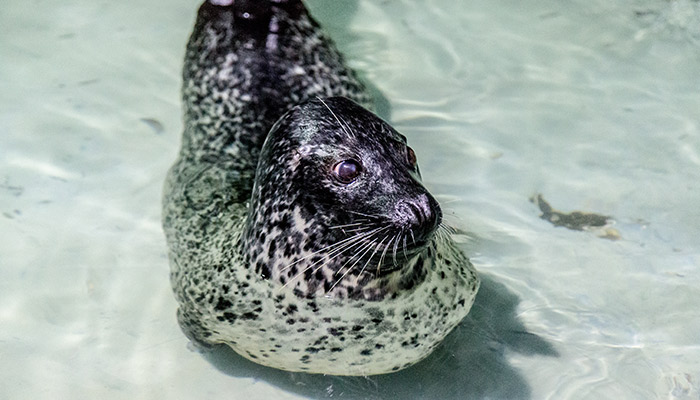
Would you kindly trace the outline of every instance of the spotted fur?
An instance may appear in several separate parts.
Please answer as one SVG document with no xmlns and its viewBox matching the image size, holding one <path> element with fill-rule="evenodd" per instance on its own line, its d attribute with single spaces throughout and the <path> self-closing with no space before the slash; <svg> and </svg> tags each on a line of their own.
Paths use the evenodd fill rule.
<svg viewBox="0 0 700 400">
<path fill-rule="evenodd" d="M 372 375 L 400 370 L 426 357 L 469 311 L 480 283 L 473 267 L 444 231 L 441 235 L 439 205 L 420 182 L 420 174 L 404 137 L 371 112 L 371 97 L 298 0 L 252 1 L 238 0 L 229 5 L 203 4 L 187 48 L 183 84 L 185 126 L 180 153 L 166 180 L 163 208 L 163 224 L 169 247 L 172 287 L 179 303 L 178 320 L 187 337 L 202 345 L 227 344 L 243 356 L 258 363 L 285 370 L 344 375 Z M 361 163 L 362 173 L 350 183 L 340 182 L 333 175 L 334 164 L 350 158 Z"/>
</svg>

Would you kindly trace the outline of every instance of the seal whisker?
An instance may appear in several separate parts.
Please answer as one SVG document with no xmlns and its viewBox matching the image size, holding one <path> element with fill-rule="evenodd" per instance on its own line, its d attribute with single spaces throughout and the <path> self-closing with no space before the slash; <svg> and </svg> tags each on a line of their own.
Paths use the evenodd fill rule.
<svg viewBox="0 0 700 400">
<path fill-rule="evenodd" d="M 376 275 L 379 276 L 381 269 L 382 264 L 387 251 L 388 250 L 391 243 L 394 238 L 391 238 L 385 247 L 380 257 L 380 258 L 377 269 Z"/>
<path fill-rule="evenodd" d="M 357 240 L 352 247 L 354 247 L 359 243 L 366 244 L 370 246 L 373 244 L 371 237 L 378 234 L 383 230 L 389 227 L 382 227 L 374 230 L 372 233 Z M 345 252 L 348 248 L 338 253 L 332 255 L 329 259 L 329 261 L 333 260 L 336 257 Z M 356 253 L 351 256 L 349 260 L 351 260 L 358 255 Z"/>
<path fill-rule="evenodd" d="M 450 199 L 444 198 L 447 196 L 436 194 L 434 197 L 438 200 L 441 206 L 454 203 L 457 202 L 462 202 L 463 200 L 459 198 L 448 198 Z"/>
<path fill-rule="evenodd" d="M 334 258 L 357 246 L 359 244 L 363 243 L 361 238 L 356 238 L 352 241 L 334 249 L 328 252 L 328 261 L 330 261 Z M 319 260 L 314 262 L 305 268 L 300 271 L 289 280 L 282 285 L 281 289 L 285 287 L 300 277 L 313 267 L 318 264 L 318 266 L 310 273 L 314 274 L 324 266 L 324 258 L 320 258 Z"/>
<path fill-rule="evenodd" d="M 398 249 L 399 241 L 398 239 L 400 235 L 400 233 L 397 233 L 395 239 L 396 239 L 394 243 L 393 250 L 393 264 L 395 268 L 397 265 L 397 259 L 396 257 Z"/>
<path fill-rule="evenodd" d="M 292 266 L 319 253 L 327 251 L 335 247 L 354 240 L 364 236 L 365 235 L 371 235 L 379 227 L 374 230 L 369 232 L 363 231 L 352 236 L 345 238 L 341 240 L 309 254 L 296 260 L 293 262 L 280 269 L 280 273 L 285 271 Z"/>
<path fill-rule="evenodd" d="M 378 228 L 371 229 L 367 228 L 354 235 L 339 241 L 332 245 L 326 247 L 318 251 L 314 252 L 307 256 L 306 256 L 298 261 L 309 258 L 311 256 L 317 255 L 320 252 L 328 252 L 328 256 L 330 256 L 330 259 L 341 253 L 346 249 L 358 243 L 362 243 L 366 238 L 370 237 L 380 229 Z"/>
<path fill-rule="evenodd" d="M 452 234 L 456 233 L 456 229 L 453 227 L 447 224 L 443 221 L 438 226 L 438 228 L 443 230 L 445 233 Z"/>
<path fill-rule="evenodd" d="M 370 226 L 364 226 L 359 228 L 349 229 L 347 230 L 343 229 L 343 232 L 350 233 L 361 231 L 365 231 L 368 229 L 372 229 L 372 228 L 371 224 Z"/>
<path fill-rule="evenodd" d="M 356 235 L 351 238 L 355 239 L 339 247 L 337 247 L 328 252 L 328 262 L 332 261 L 334 258 L 339 256 L 349 250 L 361 244 L 366 243 L 367 239 L 388 227 L 377 228 L 371 232 L 366 232 L 360 235 Z M 311 272 L 314 274 L 324 266 L 323 262 L 325 258 L 321 258 L 300 271 L 293 277 L 282 285 L 282 289 L 287 286 L 317 264 L 320 265 Z M 352 260 L 353 256 L 348 260 Z M 371 241 L 368 243 L 371 245 Z"/>
<path fill-rule="evenodd" d="M 328 290 L 327 292 L 332 291 L 337 285 L 341 281 L 342 281 L 353 268 L 362 258 L 364 255 L 371 247 L 370 245 L 366 245 L 366 246 L 362 248 L 362 254 L 353 264 L 346 268 L 344 267 L 353 260 L 357 254 L 354 255 L 347 260 L 340 269 L 339 269 L 332 275 L 335 276 L 345 269 L 345 272 L 337 279 L 335 281 Z"/>
<path fill-rule="evenodd" d="M 456 230 L 450 227 L 446 226 L 439 231 L 441 231 L 443 240 L 447 241 L 451 241 L 454 234 L 456 234 Z"/>
<path fill-rule="evenodd" d="M 438 231 L 442 231 L 443 234 L 446 240 L 452 240 L 453 236 L 460 236 L 467 240 L 473 240 L 472 236 L 460 229 L 450 225 L 442 223 L 438 227 Z"/>
<path fill-rule="evenodd" d="M 370 262 L 381 246 L 384 241 L 388 238 L 388 235 L 385 235 L 379 243 L 378 246 L 375 246 L 374 250 L 367 259 L 367 260 L 362 268 L 359 273 L 359 275 L 363 275 L 362 274 L 366 269 Z"/>
<path fill-rule="evenodd" d="M 361 225 L 366 222 L 362 221 L 364 222 L 359 222 L 347 224 L 331 226 L 329 226 L 329 229 L 343 229 L 341 228 L 356 226 Z"/>
<path fill-rule="evenodd" d="M 454 226 L 459 226 L 464 224 L 463 218 L 449 211 L 443 211 L 443 219 L 440 224 L 444 224 L 448 228 L 454 229 Z"/>
<path fill-rule="evenodd" d="M 381 217 L 380 215 L 370 214 L 363 213 L 355 211 L 350 210 L 346 210 L 346 212 L 353 214 L 359 215 L 375 219 L 380 219 Z"/>
<path fill-rule="evenodd" d="M 403 248 L 404 260 L 406 260 L 408 259 L 407 254 L 407 236 L 404 232 L 403 234 Z"/>
<path fill-rule="evenodd" d="M 345 273 L 332 285 L 328 291 L 332 291 L 347 275 L 351 271 L 352 271 L 355 265 L 361 261 L 364 256 L 372 249 L 372 242 L 368 242 L 366 246 L 361 255 L 357 259 L 354 263 L 347 268 Z M 336 272 L 336 274 L 341 271 L 343 267 Z M 352 260 L 352 256 L 348 261 Z M 376 247 L 375 250 L 376 253 Z M 371 255 L 370 258 L 371 260 Z"/>
<path fill-rule="evenodd" d="M 336 257 L 353 248 L 363 243 L 362 238 L 352 238 L 356 239 L 332 250 L 328 252 L 328 261 L 332 260 Z M 284 283 L 280 289 L 285 287 L 300 277 L 304 274 L 310 269 L 317 265 L 319 266 L 312 270 L 312 274 L 314 274 L 324 266 L 325 258 L 321 258 L 304 268 L 288 281 Z"/>
<path fill-rule="evenodd" d="M 380 233 L 382 231 L 389 228 L 391 226 L 386 226 L 381 228 L 375 232 L 373 234 L 363 238 L 362 240 L 366 245 L 369 249 L 370 249 L 377 246 L 372 246 L 376 243 L 370 238 Z M 357 257 L 360 252 L 358 250 L 358 253 L 353 254 L 343 266 L 337 271 L 336 270 L 336 274 L 343 269 L 344 266 L 353 259 Z M 363 257 L 366 252 L 363 247 L 363 253 L 359 256 L 358 261 Z"/>
<path fill-rule="evenodd" d="M 354 259 L 359 256 L 358 260 L 362 258 L 366 252 L 362 246 L 362 249 L 351 256 L 338 270 L 335 274 L 338 274 L 348 263 Z M 373 247 L 374 241 L 370 238 L 379 233 L 383 230 L 389 228 L 389 226 L 385 226 L 367 237 L 363 238 L 363 243 L 369 248 Z"/>
<path fill-rule="evenodd" d="M 350 137 L 353 136 L 349 130 L 341 121 L 338 117 L 327 104 L 321 97 L 317 96 L 316 97 L 328 110 L 338 123 L 343 131 Z"/>
<path fill-rule="evenodd" d="M 447 236 L 443 227 L 438 226 L 438 228 L 436 231 L 436 236 L 441 240 L 446 240 Z"/>
</svg>

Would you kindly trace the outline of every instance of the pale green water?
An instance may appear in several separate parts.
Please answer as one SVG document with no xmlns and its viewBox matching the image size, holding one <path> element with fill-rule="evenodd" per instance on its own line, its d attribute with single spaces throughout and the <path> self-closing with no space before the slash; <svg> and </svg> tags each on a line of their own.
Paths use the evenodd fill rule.
<svg viewBox="0 0 700 400">
<path fill-rule="evenodd" d="M 700 27 L 700 3 L 689 1 L 530 1 L 513 2 L 434 0 L 372 1 L 313 0 L 309 5 L 355 67 L 384 94 L 391 104 L 393 122 L 417 151 L 425 180 L 451 210 L 449 220 L 473 236 L 464 246 L 485 280 L 472 314 L 433 357 L 403 373 L 367 379 L 334 378 L 285 373 L 263 368 L 221 351 L 207 358 L 190 351 L 176 323 L 159 216 L 161 180 L 176 154 L 180 133 L 179 76 L 183 51 L 198 5 L 197 1 L 4 1 L 0 11 L 0 285 L 0 399 L 188 399 L 409 398 L 602 399 L 700 399 Z M 539 192 L 557 209 L 590 211 L 614 217 L 619 241 L 549 225 L 528 198 Z"/>
</svg>

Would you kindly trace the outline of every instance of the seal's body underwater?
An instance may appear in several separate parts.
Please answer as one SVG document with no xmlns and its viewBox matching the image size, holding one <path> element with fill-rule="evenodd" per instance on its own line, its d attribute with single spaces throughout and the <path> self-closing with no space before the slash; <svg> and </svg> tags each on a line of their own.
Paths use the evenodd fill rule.
<svg viewBox="0 0 700 400">
<path fill-rule="evenodd" d="M 254 362 L 285 370 L 342 375 L 370 375 L 400 370 L 424 358 L 468 313 L 480 284 L 472 266 L 445 233 L 439 231 L 442 215 L 438 204 L 421 183 L 415 155 L 401 135 L 364 107 L 372 107 L 370 96 L 298 0 L 236 1 L 230 5 L 203 4 L 187 48 L 184 72 L 185 127 L 180 155 L 169 173 L 165 186 L 163 223 L 169 247 L 172 286 L 179 304 L 178 317 L 182 329 L 191 340 L 204 345 L 224 343 Z"/>
</svg>

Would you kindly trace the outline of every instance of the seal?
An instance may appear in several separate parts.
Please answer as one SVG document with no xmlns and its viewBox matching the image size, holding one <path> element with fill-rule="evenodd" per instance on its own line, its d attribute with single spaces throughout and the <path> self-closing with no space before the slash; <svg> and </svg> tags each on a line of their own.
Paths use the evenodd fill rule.
<svg viewBox="0 0 700 400">
<path fill-rule="evenodd" d="M 186 336 L 201 346 L 225 344 L 251 361 L 283 370 L 340 375 L 372 375 L 401 370 L 425 358 L 468 313 L 480 284 L 473 266 L 451 239 L 436 199 L 423 186 L 415 152 L 407 145 L 406 138 L 369 110 L 373 107 L 371 96 L 300 1 L 211 1 L 202 4 L 186 52 L 183 76 L 184 128 L 181 150 L 166 179 L 163 202 L 163 225 L 169 248 L 172 289 L 179 304 L 178 321 Z"/>
</svg>

